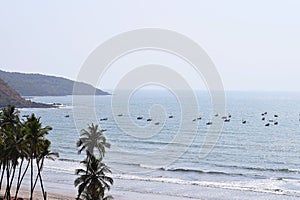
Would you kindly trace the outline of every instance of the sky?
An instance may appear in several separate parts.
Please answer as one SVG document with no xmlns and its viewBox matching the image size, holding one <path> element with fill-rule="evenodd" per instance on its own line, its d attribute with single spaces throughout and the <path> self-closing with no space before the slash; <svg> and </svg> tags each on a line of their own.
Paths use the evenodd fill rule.
<svg viewBox="0 0 300 200">
<path fill-rule="evenodd" d="M 75 80 L 84 62 L 94 49 L 112 37 L 127 31 L 143 28 L 158 28 L 172 30 L 187 36 L 200 45 L 213 61 L 221 77 L 225 90 L 261 90 L 300 91 L 300 36 L 300 1 L 296 0 L 225 0 L 191 0 L 187 1 L 179 0 L 129 0 L 91 1 L 68 0 L 62 1 L 57 0 L 35 1 L 31 0 L 23 1 L 8 0 L 8 1 L 0 0 L 0 69 L 8 71 L 15 71 L 31 73 L 39 73 L 60 76 Z M 103 78 L 102 88 L 111 89 L 126 70 L 126 66 L 121 69 L 116 65 L 114 70 Z M 145 56 L 132 57 L 131 61 L 140 59 L 138 63 L 151 62 L 144 60 Z M 185 78 L 193 80 L 193 74 L 186 73 Z M 177 67 L 183 69 L 178 62 Z M 164 60 L 162 54 L 159 59 Z"/>
</svg>

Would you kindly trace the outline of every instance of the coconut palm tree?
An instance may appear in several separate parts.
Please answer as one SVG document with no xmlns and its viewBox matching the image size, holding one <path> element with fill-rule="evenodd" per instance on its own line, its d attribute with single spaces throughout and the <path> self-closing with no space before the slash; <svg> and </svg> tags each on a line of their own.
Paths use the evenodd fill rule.
<svg viewBox="0 0 300 200">
<path fill-rule="evenodd" d="M 19 152 L 17 147 L 19 135 L 17 134 L 19 133 L 18 129 L 20 122 L 19 117 L 19 113 L 14 106 L 9 106 L 1 110 L 0 117 L 0 126 L 1 144 L 0 149 L 1 147 L 1 158 L 0 165 L 2 168 L 0 183 L 0 191 L 1 189 L 2 181 L 6 170 L 6 191 L 4 196 L 9 200 L 11 196 L 10 194 L 10 190 L 15 172 L 16 167 L 18 163 Z"/>
<path fill-rule="evenodd" d="M 20 139 L 20 134 L 18 133 L 18 129 L 12 130 L 13 129 L 9 129 L 5 130 L 5 132 L 6 137 L 5 144 L 5 148 L 4 150 L 5 154 L 3 158 L 5 159 L 6 163 L 6 172 L 7 170 L 6 179 L 7 177 L 6 184 L 6 193 L 8 200 L 10 197 L 10 191 L 15 175 L 16 169 L 19 164 L 19 157 L 20 159 L 22 153 L 22 149 L 20 147 L 22 146 L 22 142 Z"/>
<path fill-rule="evenodd" d="M 6 188 L 4 196 L 4 199 L 11 199 L 11 192 L 12 184 L 16 183 L 16 187 L 15 199 L 17 199 L 18 193 L 22 182 L 30 166 L 31 172 L 31 194 L 30 199 L 33 199 L 33 191 L 39 179 L 42 190 L 44 199 L 46 199 L 41 174 L 45 158 L 52 158 L 52 156 L 58 156 L 58 154 L 50 151 L 50 146 L 51 142 L 44 137 L 52 128 L 48 126 L 43 128 L 40 122 L 40 118 L 36 118 L 34 114 L 33 114 L 24 121 L 20 122 L 19 113 L 13 106 L 8 106 L 7 108 L 3 108 L 0 112 L 0 170 L 1 174 L 0 183 L 0 191 L 4 175 L 6 175 Z M 36 176 L 34 182 L 33 172 L 36 171 Z M 27 160 L 27 164 L 24 169 L 23 165 Z M 18 180 L 14 180 L 16 176 Z M 36 168 L 34 171 L 34 165 Z M 34 160 L 36 164 L 34 164 Z"/>
<path fill-rule="evenodd" d="M 24 138 L 27 142 L 29 147 L 30 169 L 30 179 L 31 183 L 30 198 L 31 200 L 33 197 L 33 192 L 36 184 L 34 182 L 34 161 L 36 158 L 36 163 L 38 170 L 38 175 L 36 176 L 40 176 L 40 172 L 41 168 L 39 168 L 39 160 L 43 157 L 43 153 L 49 150 L 50 143 L 51 142 L 46 139 L 45 140 L 45 136 L 52 129 L 49 125 L 43 128 L 39 118 L 35 117 L 34 113 L 31 116 L 27 117 L 27 119 L 24 124 L 25 137 Z M 42 182 L 40 179 L 41 183 L 41 187 L 44 199 L 45 199 L 45 194 Z"/>
<path fill-rule="evenodd" d="M 43 168 L 45 158 L 52 160 L 55 160 L 54 157 L 59 157 L 59 154 L 55 152 L 52 152 L 48 149 L 50 149 L 51 142 L 48 140 L 44 140 L 43 142 L 39 144 L 39 154 L 36 158 L 37 174 L 34 185 L 34 189 L 37 183 L 38 179 L 40 180 L 40 184 L 42 189 L 44 188 L 42 179 L 41 172 Z"/>
<path fill-rule="evenodd" d="M 5 127 L 6 126 L 13 127 L 20 123 L 19 116 L 19 111 L 15 109 L 15 107 L 10 105 L 6 108 L 3 108 L 1 112 L 0 119 L 1 128 Z"/>
<path fill-rule="evenodd" d="M 103 163 L 101 159 L 97 159 L 94 155 L 90 154 L 87 155 L 90 157 L 80 163 L 85 164 L 86 170 L 82 169 L 77 169 L 76 171 L 76 175 L 80 175 L 75 181 L 74 183 L 77 188 L 78 185 L 78 195 L 77 199 L 83 198 L 86 199 L 97 200 L 112 199 L 111 195 L 107 197 L 106 198 L 104 194 L 106 190 L 110 190 L 110 187 L 113 183 L 113 179 L 106 174 L 111 173 L 111 172 L 107 166 Z"/>
<path fill-rule="evenodd" d="M 103 135 L 105 131 L 106 130 L 98 130 L 98 125 L 94 125 L 92 122 L 92 124 L 88 126 L 88 130 L 82 129 L 80 135 L 81 137 L 77 143 L 77 147 L 79 147 L 80 148 L 78 152 L 79 154 L 84 150 L 86 150 L 86 153 L 89 154 L 94 154 L 94 150 L 95 148 L 97 149 L 101 159 L 104 157 L 105 152 L 105 148 L 110 148 L 110 145 L 106 140 L 105 136 Z"/>
<path fill-rule="evenodd" d="M 25 139 L 25 130 L 23 124 L 24 123 L 21 123 L 20 130 L 19 138 L 18 140 L 17 147 L 19 155 L 18 156 L 19 164 L 17 180 L 16 185 L 15 199 L 17 199 L 17 196 L 21 186 L 22 180 L 23 182 L 24 177 L 28 170 L 30 162 L 30 147 L 28 144 L 29 141 Z M 27 164 L 26 164 L 24 169 L 23 170 L 23 165 L 25 161 L 25 164 L 27 160 Z"/>
</svg>

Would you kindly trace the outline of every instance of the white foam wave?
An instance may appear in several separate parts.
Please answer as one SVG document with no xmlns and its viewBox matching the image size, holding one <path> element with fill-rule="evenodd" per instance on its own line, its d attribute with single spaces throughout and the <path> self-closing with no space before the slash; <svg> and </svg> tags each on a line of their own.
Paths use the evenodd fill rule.
<svg viewBox="0 0 300 200">
<path fill-rule="evenodd" d="M 116 174 L 111 176 L 116 179 L 133 180 L 140 181 L 159 182 L 173 184 L 190 185 L 202 187 L 218 188 L 245 191 L 261 192 L 262 193 L 276 194 L 294 196 L 300 197 L 300 190 L 294 190 L 285 188 L 284 186 L 288 180 L 273 180 L 269 179 L 259 180 L 248 181 L 232 182 L 220 182 L 198 181 L 192 181 L 184 180 L 176 178 L 154 177 L 145 177 L 133 175 Z M 300 187 L 300 183 L 296 182 L 297 187 Z M 291 184 L 291 182 L 288 183 Z"/>
</svg>

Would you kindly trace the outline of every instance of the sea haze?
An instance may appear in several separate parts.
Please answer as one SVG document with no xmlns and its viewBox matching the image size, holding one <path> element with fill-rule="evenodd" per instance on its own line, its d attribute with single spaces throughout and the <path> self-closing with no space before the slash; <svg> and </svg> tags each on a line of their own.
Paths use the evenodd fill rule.
<svg viewBox="0 0 300 200">
<path fill-rule="evenodd" d="M 106 96 L 96 96 L 95 100 L 97 120 L 102 129 L 107 129 L 105 134 L 112 145 L 105 158 L 106 163 L 111 167 L 116 182 L 112 190 L 145 192 L 196 198 L 217 198 L 222 194 L 229 196 L 234 194 L 241 199 L 247 199 L 246 193 L 257 199 L 263 199 L 271 197 L 273 199 L 295 199 L 300 197 L 300 123 L 299 119 L 300 107 L 300 93 L 286 92 L 226 92 L 226 109 L 227 117 L 231 115 L 230 122 L 225 122 L 219 140 L 209 155 L 203 159 L 198 157 L 209 127 L 206 123 L 214 118 L 223 118 L 212 110 L 209 93 L 201 91 L 196 92 L 199 106 L 198 111 L 200 119 L 195 121 L 193 116 L 186 112 L 182 115 L 182 104 L 189 104 L 189 98 L 180 103 L 174 94 L 166 91 L 148 91 L 135 92 L 128 102 L 129 116 L 125 113 L 113 113 L 111 107 L 111 101 L 117 94 Z M 74 172 L 83 156 L 77 154 L 76 144 L 79 134 L 74 122 L 72 96 L 62 97 L 34 97 L 33 100 L 37 102 L 54 103 L 63 103 L 65 107 L 54 109 L 21 109 L 21 116 L 33 112 L 42 119 L 43 125 L 49 125 L 54 128 L 47 137 L 52 141 L 52 150 L 59 152 L 60 158 L 54 162 L 47 161 L 44 171 L 44 178 L 49 191 L 61 191 L 61 188 L 69 188 L 70 193 L 76 194 L 73 184 L 75 177 Z M 198 125 L 198 129 L 192 141 L 184 152 L 177 152 L 183 148 L 173 148 L 173 154 L 158 155 L 153 163 L 145 162 L 147 155 L 165 147 L 173 141 L 177 134 L 182 134 L 187 137 L 191 136 L 194 125 Z M 144 138 L 130 135 L 129 130 L 136 126 L 156 131 L 154 135 Z M 153 105 L 160 105 L 165 114 L 157 116 L 149 111 Z M 160 165 L 160 160 L 175 155 L 179 155 L 175 161 L 167 165 Z M 187 120 L 183 132 L 178 132 L 183 118 Z M 123 121 L 118 118 L 125 118 L 130 117 L 131 123 L 115 123 Z M 85 112 L 90 105 L 82 104 L 82 112 Z M 81 119 L 86 125 L 92 122 Z M 213 190 L 217 190 L 221 193 L 216 194 Z M 138 121 L 137 117 L 144 117 Z M 149 117 L 153 121 L 146 121 Z M 100 121 L 103 117 L 108 119 Z M 183 145 L 178 142 L 177 146 Z M 160 125 L 155 125 L 158 121 Z"/>
</svg>

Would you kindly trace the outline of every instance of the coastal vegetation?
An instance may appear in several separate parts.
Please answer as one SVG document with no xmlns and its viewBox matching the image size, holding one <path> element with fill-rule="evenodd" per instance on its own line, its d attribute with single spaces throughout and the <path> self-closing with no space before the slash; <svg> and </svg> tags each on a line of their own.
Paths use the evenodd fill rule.
<svg viewBox="0 0 300 200">
<path fill-rule="evenodd" d="M 113 183 L 113 179 L 107 175 L 112 173 L 109 168 L 104 164 L 103 159 L 105 155 L 105 149 L 110 148 L 110 144 L 106 140 L 104 134 L 105 130 L 99 130 L 98 125 L 90 124 L 87 130 L 81 130 L 81 138 L 77 141 L 77 146 L 79 149 L 79 154 L 85 151 L 86 155 L 85 159 L 81 163 L 84 167 L 76 170 L 76 174 L 79 177 L 74 181 L 74 185 L 78 188 L 78 193 L 77 200 L 81 199 L 90 200 L 106 200 L 113 199 L 111 195 L 105 196 L 105 192 L 110 190 L 110 188 Z"/>
<path fill-rule="evenodd" d="M 27 184 L 30 188 L 29 195 L 30 200 L 34 198 L 34 192 L 38 185 L 40 186 L 43 199 L 46 200 L 47 196 L 44 187 L 42 172 L 45 159 L 49 159 L 53 160 L 60 155 L 50 150 L 51 143 L 45 136 L 53 129 L 49 126 L 43 127 L 39 117 L 36 117 L 35 114 L 27 115 L 25 119 L 21 119 L 18 110 L 13 106 L 4 107 L 0 112 L 0 191 L 2 195 L 0 199 L 19 199 L 18 195 L 24 179 L 29 180 Z M 78 193 L 77 200 L 109 200 L 113 197 L 105 193 L 110 190 L 114 180 L 108 175 L 112 173 L 109 168 L 103 161 L 106 152 L 106 148 L 110 148 L 110 144 L 108 143 L 104 134 L 105 130 L 100 130 L 98 125 L 90 124 L 87 130 L 81 130 L 80 138 L 77 143 L 78 153 L 85 152 L 86 156 L 81 162 L 82 168 L 75 170 L 78 176 L 74 182 L 75 186 L 78 187 Z"/>
<path fill-rule="evenodd" d="M 43 199 L 46 199 L 46 193 L 44 189 L 42 174 L 42 171 L 45 159 L 50 159 L 54 160 L 54 157 L 58 157 L 58 153 L 51 152 L 50 148 L 51 142 L 45 137 L 52 128 L 49 126 L 43 127 L 40 119 L 33 114 L 27 116 L 25 120 L 21 120 L 19 114 L 18 110 L 16 110 L 14 106 L 8 106 L 7 108 L 3 108 L 0 113 L 0 159 L 0 192 L 2 192 L 2 186 L 6 186 L 4 193 L 4 199 L 18 198 L 18 194 L 24 179 L 26 175 L 30 177 L 30 200 L 32 200 L 34 191 L 37 185 L 40 185 L 42 192 Z M 16 191 L 12 194 L 12 187 Z"/>
</svg>

